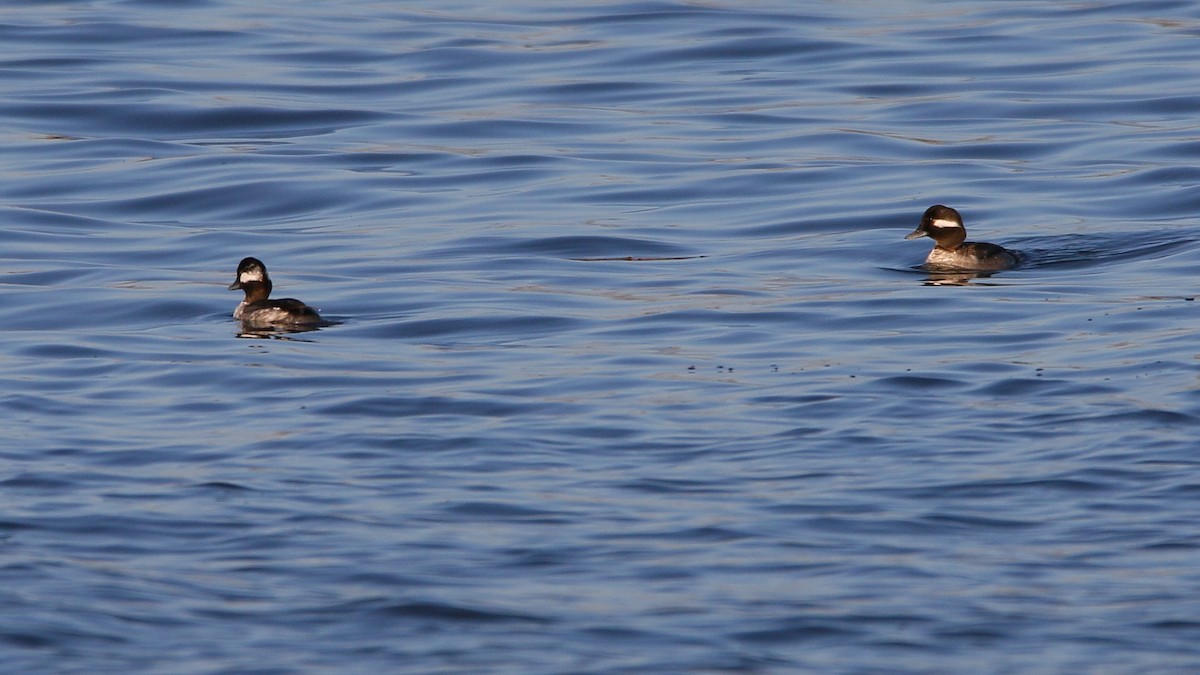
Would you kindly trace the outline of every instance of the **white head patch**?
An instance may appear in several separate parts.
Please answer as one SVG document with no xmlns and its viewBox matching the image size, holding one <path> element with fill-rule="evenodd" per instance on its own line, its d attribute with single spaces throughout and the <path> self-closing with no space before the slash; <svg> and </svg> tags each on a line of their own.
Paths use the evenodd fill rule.
<svg viewBox="0 0 1200 675">
<path fill-rule="evenodd" d="M 241 272 L 238 279 L 239 283 L 243 284 L 251 282 L 261 282 L 263 279 L 262 271 L 260 267 L 255 266 Z"/>
<path fill-rule="evenodd" d="M 934 228 L 961 228 L 962 225 L 954 221 L 942 219 L 932 219 L 929 225 Z"/>
</svg>

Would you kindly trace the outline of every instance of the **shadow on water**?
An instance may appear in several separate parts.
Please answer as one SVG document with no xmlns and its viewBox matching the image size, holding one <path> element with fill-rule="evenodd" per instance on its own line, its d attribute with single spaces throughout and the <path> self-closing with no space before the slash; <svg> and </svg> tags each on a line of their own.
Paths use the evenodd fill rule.
<svg viewBox="0 0 1200 675">
<path fill-rule="evenodd" d="M 569 259 L 578 262 L 610 262 L 614 261 L 629 262 L 657 262 L 702 259 L 709 256 L 704 255 L 690 255 L 686 256 L 626 256 L 604 257 L 589 257 L 571 258 Z"/>
</svg>

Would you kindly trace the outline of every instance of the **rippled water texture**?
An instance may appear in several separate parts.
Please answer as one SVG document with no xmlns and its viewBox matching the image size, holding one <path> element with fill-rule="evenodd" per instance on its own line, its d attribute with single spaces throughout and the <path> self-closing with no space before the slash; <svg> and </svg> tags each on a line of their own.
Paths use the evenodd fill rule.
<svg viewBox="0 0 1200 675">
<path fill-rule="evenodd" d="M 336 673 L 1194 673 L 1200 660 L 1200 402 L 1195 331 L 1200 252 L 1200 12 L 1193 3 L 897 2 L 317 2 L 82 0 L 0 6 L 0 412 L 0 654 L 11 672 Z M 921 271 L 930 240 L 902 240 L 934 202 L 959 208 L 973 237 L 1020 250 L 1022 267 L 985 278 Z M 226 290 L 243 256 L 265 260 L 279 296 L 304 299 L 336 324 L 306 333 L 245 334 L 230 315 L 240 297 Z"/>
</svg>

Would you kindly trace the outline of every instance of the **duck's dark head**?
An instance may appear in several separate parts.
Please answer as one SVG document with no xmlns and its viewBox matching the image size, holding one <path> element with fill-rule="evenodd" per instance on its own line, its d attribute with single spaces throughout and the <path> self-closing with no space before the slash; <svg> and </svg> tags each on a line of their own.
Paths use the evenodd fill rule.
<svg viewBox="0 0 1200 675">
<path fill-rule="evenodd" d="M 960 215 L 955 209 L 942 205 L 933 205 L 926 210 L 918 227 L 904 238 L 913 240 L 927 235 L 936 241 L 938 247 L 953 251 L 966 240 L 966 231 Z"/>
<path fill-rule="evenodd" d="M 264 264 L 256 258 L 246 257 L 239 264 L 235 281 L 229 285 L 228 290 L 244 290 L 248 299 L 252 297 L 256 299 L 264 299 L 268 297 L 272 288 L 272 283 L 268 275 Z"/>
</svg>

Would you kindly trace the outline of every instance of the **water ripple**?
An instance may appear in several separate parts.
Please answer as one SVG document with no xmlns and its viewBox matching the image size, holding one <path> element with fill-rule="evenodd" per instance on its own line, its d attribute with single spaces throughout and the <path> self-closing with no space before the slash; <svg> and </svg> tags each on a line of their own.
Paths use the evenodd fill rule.
<svg viewBox="0 0 1200 675">
<path fill-rule="evenodd" d="M 596 4 L 295 2 L 283 9 L 243 1 L 13 3 L 0 18 L 1 219 L 0 406 L 5 414 L 1 586 L 6 667 L 16 672 L 184 670 L 210 672 L 536 672 L 929 672 L 1191 672 L 1196 661 L 1194 507 L 1200 484 L 1194 449 L 1200 418 L 1194 333 L 1196 260 L 1196 19 L 1182 4 L 846 3 L 616 1 Z M 1015 247 L 1026 263 L 1002 274 L 941 276 L 918 269 L 927 249 L 902 239 L 932 202 L 960 208 L 973 238 Z M 266 259 L 279 296 L 302 297 L 338 323 L 303 335 L 248 335 L 230 315 L 237 298 L 225 289 L 240 258 Z"/>
</svg>

